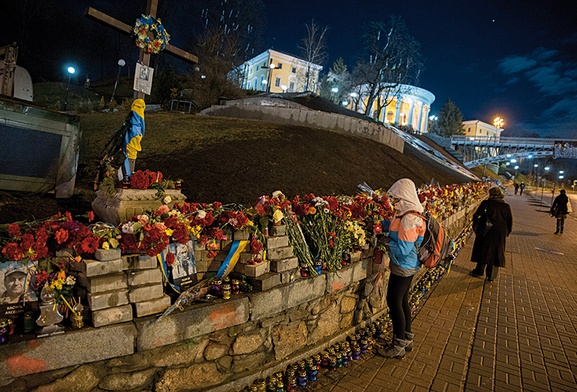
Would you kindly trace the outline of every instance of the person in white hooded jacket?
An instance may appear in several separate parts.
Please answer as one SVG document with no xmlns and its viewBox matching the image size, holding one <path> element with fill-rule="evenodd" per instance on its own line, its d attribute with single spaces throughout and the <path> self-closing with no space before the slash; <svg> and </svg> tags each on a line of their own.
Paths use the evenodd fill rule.
<svg viewBox="0 0 577 392">
<path fill-rule="evenodd" d="M 413 341 L 414 335 L 411 331 L 411 309 L 408 301 L 409 291 L 412 281 L 412 277 L 420 270 L 421 264 L 418 258 L 417 249 L 422 243 L 426 229 L 426 222 L 418 215 L 425 210 L 419 200 L 414 182 L 409 179 L 405 178 L 396 181 L 388 191 L 389 196 L 394 207 L 395 215 L 392 219 L 383 222 L 383 230 L 389 234 L 390 275 L 387 292 L 387 302 L 393 326 L 393 343 L 388 349 L 381 348 L 377 350 L 379 355 L 389 358 L 403 358 L 406 352 L 413 350 Z"/>
</svg>

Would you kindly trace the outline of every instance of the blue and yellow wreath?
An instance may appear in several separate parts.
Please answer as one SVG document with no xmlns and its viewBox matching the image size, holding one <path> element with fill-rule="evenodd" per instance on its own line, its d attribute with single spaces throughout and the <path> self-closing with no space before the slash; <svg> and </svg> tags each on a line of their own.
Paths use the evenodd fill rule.
<svg viewBox="0 0 577 392">
<path fill-rule="evenodd" d="M 170 40 L 170 36 L 162 24 L 160 19 L 157 19 L 149 15 L 143 15 L 137 19 L 133 30 L 133 34 L 135 38 L 135 42 L 137 46 L 147 53 L 159 54 L 163 50 Z"/>
</svg>

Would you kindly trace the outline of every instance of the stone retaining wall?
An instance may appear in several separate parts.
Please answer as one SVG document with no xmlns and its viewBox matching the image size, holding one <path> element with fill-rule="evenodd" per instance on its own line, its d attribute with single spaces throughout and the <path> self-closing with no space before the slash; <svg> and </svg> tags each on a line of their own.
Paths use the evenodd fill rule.
<svg viewBox="0 0 577 392">
<path fill-rule="evenodd" d="M 281 123 L 319 128 L 353 135 L 373 140 L 386 145 L 400 152 L 404 150 L 404 140 L 393 131 L 382 124 L 348 116 L 332 113 L 311 110 L 296 104 L 288 105 L 285 100 L 270 98 L 264 99 L 259 97 L 258 104 L 250 100 L 228 101 L 223 105 L 210 107 L 200 112 L 204 115 L 256 119 Z"/>
<path fill-rule="evenodd" d="M 50 337 L 0 345 L 0 390 L 100 391 L 152 390 L 159 391 L 207 391 L 218 392 L 240 390 L 257 378 L 264 378 L 276 372 L 286 369 L 287 365 L 318 353 L 387 311 L 385 297 L 388 272 L 379 270 L 373 262 L 372 250 L 352 255 L 357 261 L 337 272 L 301 279 L 265 291 L 233 296 L 230 300 L 219 300 L 209 303 L 199 303 L 183 311 L 177 311 L 159 320 L 154 316 L 138 318 L 128 322 L 96 328 L 86 328 Z M 454 237 L 469 223 L 477 203 L 455 214 L 445 221 L 446 230 Z M 425 271 L 423 269 L 413 281 L 417 282 Z"/>
</svg>

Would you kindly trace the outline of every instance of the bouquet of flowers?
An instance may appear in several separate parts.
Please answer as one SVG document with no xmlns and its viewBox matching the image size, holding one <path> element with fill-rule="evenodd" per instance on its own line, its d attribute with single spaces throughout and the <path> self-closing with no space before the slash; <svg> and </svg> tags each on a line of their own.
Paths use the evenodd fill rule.
<svg viewBox="0 0 577 392">
<path fill-rule="evenodd" d="M 36 278 L 34 286 L 35 290 L 40 293 L 43 289 L 53 295 L 55 303 L 61 305 L 65 305 L 66 301 L 70 302 L 73 297 L 73 290 L 76 283 L 76 279 L 73 275 L 68 275 L 63 264 L 59 264 L 57 270 L 51 270 L 48 265 L 49 272 L 45 269 L 36 274 Z"/>
</svg>

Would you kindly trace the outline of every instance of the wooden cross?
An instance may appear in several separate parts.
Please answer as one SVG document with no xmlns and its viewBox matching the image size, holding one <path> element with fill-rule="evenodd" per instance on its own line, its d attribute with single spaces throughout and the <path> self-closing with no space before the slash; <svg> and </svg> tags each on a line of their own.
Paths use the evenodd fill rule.
<svg viewBox="0 0 577 392">
<path fill-rule="evenodd" d="M 113 28 L 127 35 L 132 35 L 133 27 L 118 20 L 91 7 L 87 8 L 86 15 L 100 23 Z M 198 57 L 167 43 L 164 50 L 173 55 L 183 60 L 194 64 L 198 63 Z M 158 6 L 158 0 L 147 0 L 145 14 L 156 18 L 156 14 Z M 149 66 L 150 58 L 150 53 L 146 53 L 141 49 L 139 57 L 139 62 L 145 66 Z M 138 91 L 135 98 L 144 98 L 144 93 Z"/>
</svg>

